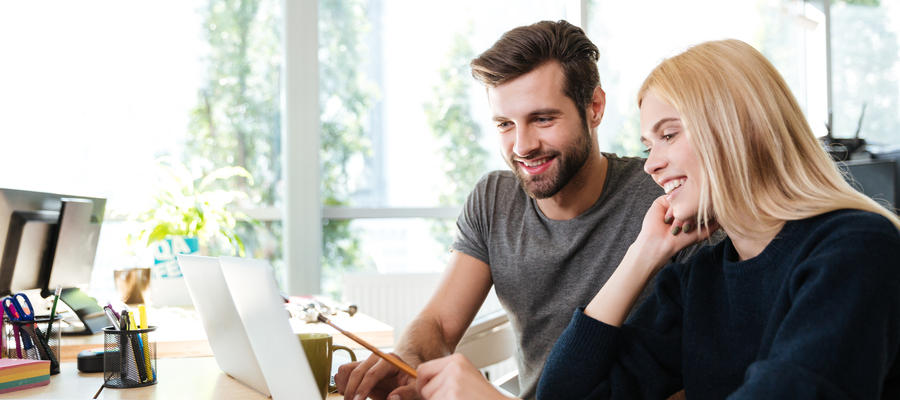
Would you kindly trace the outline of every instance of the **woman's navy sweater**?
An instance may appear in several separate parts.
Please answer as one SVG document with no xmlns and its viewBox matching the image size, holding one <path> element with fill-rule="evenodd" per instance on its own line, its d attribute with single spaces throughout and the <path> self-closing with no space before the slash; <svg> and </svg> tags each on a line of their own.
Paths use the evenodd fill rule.
<svg viewBox="0 0 900 400">
<path fill-rule="evenodd" d="M 900 236 L 896 227 L 879 214 L 854 210 L 841 210 L 803 220 L 787 222 L 773 241 L 756 257 L 740 262 L 730 239 L 705 248 L 686 263 L 667 266 L 658 275 L 656 290 L 620 329 L 583 315 L 583 309 L 579 309 L 549 355 L 538 389 L 537 399 L 565 398 L 570 399 L 587 398 L 662 399 L 684 388 L 687 399 L 900 399 L 900 365 L 897 357 L 900 346 Z"/>
</svg>

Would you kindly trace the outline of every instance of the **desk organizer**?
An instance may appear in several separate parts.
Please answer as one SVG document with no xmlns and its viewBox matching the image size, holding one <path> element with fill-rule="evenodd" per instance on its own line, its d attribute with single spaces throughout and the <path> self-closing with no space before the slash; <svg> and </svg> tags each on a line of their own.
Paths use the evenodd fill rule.
<svg viewBox="0 0 900 400">
<path fill-rule="evenodd" d="M 56 315 L 51 325 L 49 316 L 37 316 L 34 320 L 24 321 L 11 321 L 7 316 L 3 316 L 3 328 L 2 353 L 5 358 L 16 359 L 46 360 L 50 362 L 50 374 L 58 374 L 60 370 L 59 360 L 61 339 L 60 334 L 60 323 L 64 317 Z M 49 328 L 50 333 L 48 338 L 47 332 Z"/>
<path fill-rule="evenodd" d="M 104 386 L 112 388 L 132 388 L 153 385 L 157 383 L 157 359 L 155 333 L 157 327 L 152 326 L 148 328 L 124 331 L 108 327 L 104 328 L 104 357 L 103 361 L 104 373 Z"/>
</svg>

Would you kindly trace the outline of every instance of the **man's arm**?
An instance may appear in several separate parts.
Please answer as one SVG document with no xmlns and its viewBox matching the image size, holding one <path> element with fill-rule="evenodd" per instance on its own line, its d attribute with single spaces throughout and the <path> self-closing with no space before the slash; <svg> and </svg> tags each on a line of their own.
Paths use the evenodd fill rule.
<svg viewBox="0 0 900 400">
<path fill-rule="evenodd" d="M 421 363 L 452 354 L 463 335 L 470 325 L 484 301 L 492 285 L 492 280 L 489 266 L 475 258 L 460 252 L 453 251 L 444 274 L 434 294 L 425 307 L 403 333 L 394 351 L 415 368 Z"/>
<path fill-rule="evenodd" d="M 492 285 L 490 267 L 485 263 L 464 253 L 453 251 L 440 283 L 426 306 L 404 331 L 395 348 L 395 353 L 405 362 L 415 368 L 423 362 L 449 355 L 453 352 L 483 303 Z M 374 399 L 385 399 L 395 394 L 406 400 L 416 398 L 415 381 L 397 368 L 374 355 L 364 362 L 345 364 L 339 368 L 335 381 L 340 393 L 344 394 L 345 400 L 364 399 L 368 396 Z"/>
</svg>

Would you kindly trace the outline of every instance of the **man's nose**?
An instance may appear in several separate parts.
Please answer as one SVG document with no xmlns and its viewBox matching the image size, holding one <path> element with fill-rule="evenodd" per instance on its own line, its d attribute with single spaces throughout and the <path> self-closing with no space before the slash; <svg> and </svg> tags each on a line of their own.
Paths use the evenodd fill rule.
<svg viewBox="0 0 900 400">
<path fill-rule="evenodd" d="M 531 154 L 540 147 L 540 141 L 533 129 L 527 126 L 521 128 L 517 126 L 516 136 L 513 151 L 518 157 L 525 157 Z"/>
</svg>

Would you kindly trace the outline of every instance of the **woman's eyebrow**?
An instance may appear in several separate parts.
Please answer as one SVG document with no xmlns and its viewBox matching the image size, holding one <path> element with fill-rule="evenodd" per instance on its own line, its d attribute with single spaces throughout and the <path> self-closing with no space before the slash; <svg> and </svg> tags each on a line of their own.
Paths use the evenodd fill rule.
<svg viewBox="0 0 900 400">
<path fill-rule="evenodd" d="M 667 122 L 676 121 L 680 121 L 680 119 L 678 118 L 670 117 L 668 118 L 664 118 L 660 120 L 655 124 L 651 130 L 651 132 L 652 132 L 656 133 L 659 129 L 661 125 Z"/>
</svg>

